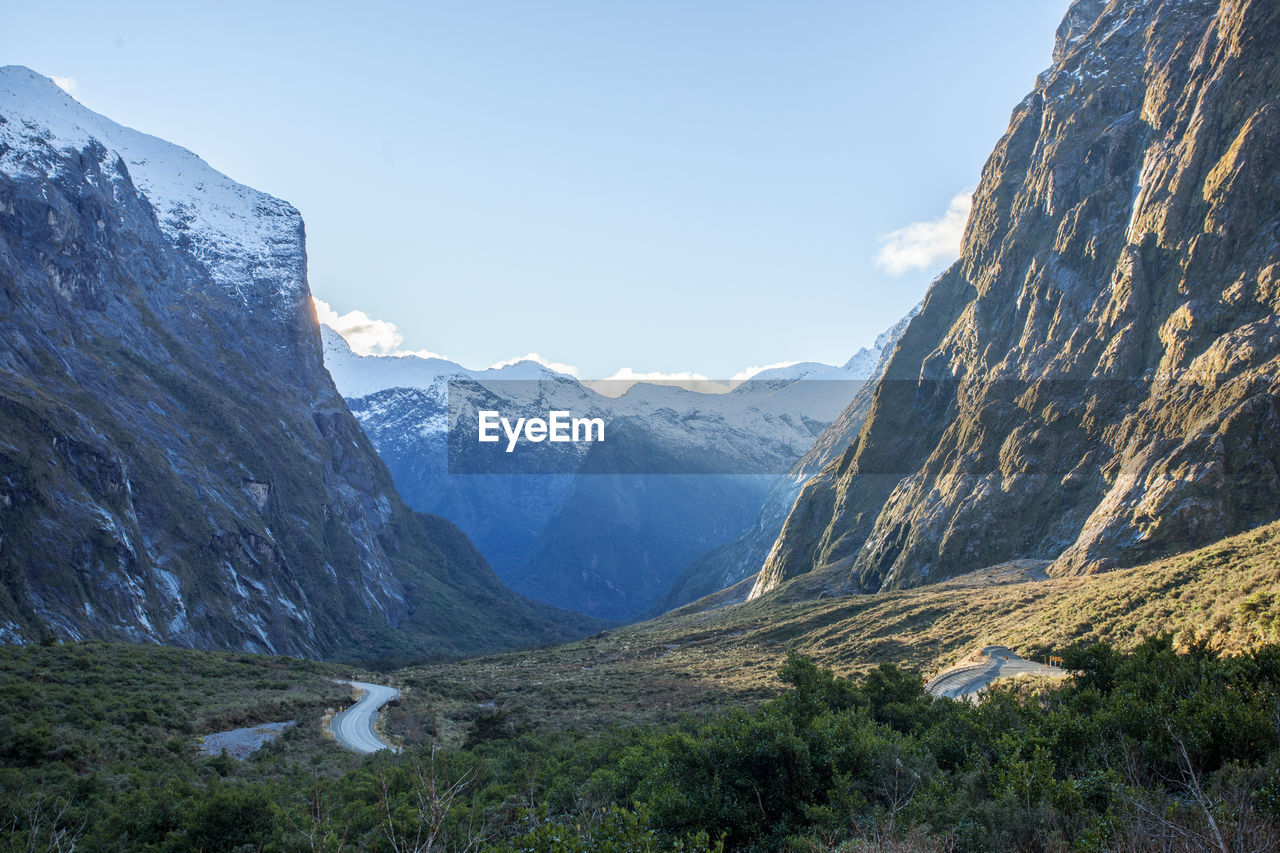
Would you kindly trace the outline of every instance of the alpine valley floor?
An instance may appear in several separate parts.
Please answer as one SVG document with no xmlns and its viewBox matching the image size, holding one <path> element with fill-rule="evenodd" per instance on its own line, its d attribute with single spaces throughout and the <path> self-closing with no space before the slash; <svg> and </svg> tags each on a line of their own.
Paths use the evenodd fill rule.
<svg viewBox="0 0 1280 853">
<path fill-rule="evenodd" d="M 664 722 L 737 704 L 759 702 L 780 690 L 777 672 L 789 651 L 808 655 L 840 675 L 853 676 L 886 662 L 928 674 L 958 662 L 988 645 L 1003 644 L 1030 658 L 1073 644 L 1105 640 L 1125 650 L 1156 634 L 1170 633 L 1182 648 L 1199 638 L 1229 653 L 1280 639 L 1280 523 L 1272 523 L 1201 549 L 1130 569 L 1090 576 L 1043 579 L 1035 564 L 1000 567 L 909 591 L 833 597 L 821 590 L 821 577 L 800 576 L 773 595 L 747 603 L 701 612 L 706 599 L 651 621 L 606 632 L 570 644 L 409 668 L 393 673 L 393 683 L 406 689 L 402 705 L 391 713 L 391 731 L 412 738 L 434 728 L 445 743 L 462 743 L 481 719 L 508 732 L 566 729 L 600 730 L 621 722 Z"/>
</svg>

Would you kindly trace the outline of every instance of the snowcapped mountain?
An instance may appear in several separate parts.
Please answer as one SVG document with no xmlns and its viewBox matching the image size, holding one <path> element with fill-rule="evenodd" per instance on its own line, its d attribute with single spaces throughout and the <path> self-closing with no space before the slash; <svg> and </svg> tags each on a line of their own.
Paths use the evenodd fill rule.
<svg viewBox="0 0 1280 853">
<path fill-rule="evenodd" d="M 92 180 L 100 181 L 118 197 L 130 183 L 148 201 L 162 234 L 199 261 L 215 283 L 237 295 L 245 307 L 269 306 L 284 318 L 301 308 L 310 296 L 306 284 L 302 218 L 293 205 L 236 182 L 215 170 L 188 149 L 121 125 L 86 108 L 46 78 L 22 66 L 0 67 L 0 114 L 7 118 L 0 126 L 0 170 L 14 179 L 55 179 L 68 170 L 67 155 L 83 158 L 86 152 L 97 161 Z"/>
<path fill-rule="evenodd" d="M 856 365 L 852 370 L 846 371 L 821 362 L 799 362 L 785 366 L 765 369 L 750 375 L 749 381 L 793 381 L 809 378 L 850 378 L 861 379 L 866 377 L 858 374 Z"/>
<path fill-rule="evenodd" d="M 398 356 L 356 355 L 338 332 L 326 325 L 321 325 L 324 363 L 338 388 L 345 397 L 361 397 L 392 388 L 429 388 L 445 384 L 450 379 L 468 378 L 480 381 L 534 381 L 559 378 L 573 378 L 554 372 L 535 361 L 523 360 L 498 368 L 472 370 L 446 359 L 404 355 Z"/>
<path fill-rule="evenodd" d="M 868 379 L 882 370 L 884 358 L 887 352 L 891 352 L 894 345 L 905 329 L 905 325 L 919 313 L 922 306 L 918 303 L 902 320 L 879 335 L 872 346 L 859 349 L 843 366 L 843 370 Z"/>
<path fill-rule="evenodd" d="M 776 479 L 793 467 L 864 386 L 888 340 L 885 336 L 841 367 L 808 361 L 763 371 L 725 393 L 702 393 L 675 385 L 638 382 L 615 398 L 529 360 L 497 369 L 473 370 L 443 359 L 355 355 L 335 330 L 323 328 L 325 364 L 410 505 L 454 520 L 471 536 L 504 580 L 527 595 L 605 618 L 625 620 L 650 607 L 690 559 L 731 539 L 750 526 Z M 535 452 L 505 454 L 499 446 L 479 447 L 474 439 L 479 408 L 532 416 L 557 408 L 606 422 L 610 439 L 602 445 L 540 445 Z"/>
<path fill-rule="evenodd" d="M 725 393 L 702 393 L 675 385 L 637 382 L 617 397 L 603 394 L 571 377 L 532 361 L 522 361 L 499 368 L 473 370 L 443 359 L 412 356 L 357 356 L 335 330 L 322 326 L 326 367 L 366 428 L 389 440 L 385 425 L 393 420 L 403 428 L 410 422 L 417 441 L 443 455 L 452 431 L 457 439 L 474 430 L 478 408 L 499 409 L 507 414 L 545 415 L 549 407 L 572 411 L 575 415 L 602 419 L 618 428 L 639 430 L 672 448 L 699 449 L 701 472 L 776 474 L 784 471 L 809 448 L 820 426 L 831 422 L 861 386 L 864 377 L 850 370 L 812 362 L 764 372 L 766 379 L 751 378 Z M 558 453 L 552 466 L 483 469 L 468 465 L 466 473 L 572 473 L 590 448 L 583 445 L 561 448 L 539 447 L 543 457 Z M 454 445 L 449 462 L 459 474 L 459 445 Z M 681 462 L 663 473 L 691 473 Z M 530 460 L 519 454 L 501 461 Z M 417 417 L 404 420 L 411 409 Z"/>
<path fill-rule="evenodd" d="M 576 617 L 522 599 L 504 588 L 455 530 L 409 510 L 323 367 L 319 334 L 308 288 L 303 223 L 294 207 L 220 175 L 188 150 L 122 126 L 80 105 L 48 79 L 20 66 L 0 67 L 0 423 L 0 642 L 99 637 L 319 656 L 483 651 L 563 637 Z"/>
</svg>

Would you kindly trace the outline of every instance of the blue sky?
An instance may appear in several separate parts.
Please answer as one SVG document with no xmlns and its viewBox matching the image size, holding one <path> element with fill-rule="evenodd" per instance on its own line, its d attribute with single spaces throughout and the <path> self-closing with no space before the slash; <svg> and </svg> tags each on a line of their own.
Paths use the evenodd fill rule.
<svg viewBox="0 0 1280 853">
<path fill-rule="evenodd" d="M 730 377 L 748 366 L 799 360 L 841 362 L 907 311 L 945 265 L 964 206 L 954 199 L 974 185 L 1014 106 L 1049 62 L 1053 35 L 1068 0 L 902 0 L 895 2 L 797 0 L 709 0 L 363 3 L 181 2 L 63 3 L 7 4 L 0 39 L 0 64 L 17 63 L 63 79 L 82 102 L 117 121 L 184 145 L 232 177 L 295 203 L 307 222 L 311 290 L 339 313 L 358 311 L 382 323 L 367 329 L 366 347 L 430 350 L 476 368 L 534 351 L 596 379 L 621 370 Z"/>
</svg>

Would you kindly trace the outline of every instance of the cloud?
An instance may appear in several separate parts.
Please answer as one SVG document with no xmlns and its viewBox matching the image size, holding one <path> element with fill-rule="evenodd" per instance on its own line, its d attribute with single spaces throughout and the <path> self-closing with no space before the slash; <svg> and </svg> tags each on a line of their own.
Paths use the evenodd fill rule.
<svg viewBox="0 0 1280 853">
<path fill-rule="evenodd" d="M 972 204 L 972 190 L 967 190 L 952 198 L 946 211 L 939 219 L 914 223 L 880 237 L 881 247 L 875 257 L 875 264 L 891 275 L 898 276 L 913 270 L 924 270 L 933 267 L 940 261 L 951 262 L 959 256 L 964 230 Z"/>
<path fill-rule="evenodd" d="M 78 84 L 75 78 L 71 76 L 60 77 L 54 76 L 49 78 L 60 88 L 73 97 L 78 97 L 79 93 Z"/>
<path fill-rule="evenodd" d="M 567 364 L 549 360 L 534 351 L 523 356 L 509 359 L 492 364 L 489 369 L 498 369 L 516 364 L 522 361 L 533 361 L 555 372 L 577 377 L 579 371 L 577 367 Z"/>
<path fill-rule="evenodd" d="M 792 360 L 761 366 L 751 366 L 740 371 L 733 376 L 731 381 L 738 383 L 742 382 L 764 371 L 789 367 L 801 362 Z"/>
<path fill-rule="evenodd" d="M 346 339 L 352 350 L 359 355 L 387 355 L 397 350 L 403 341 L 403 336 L 392 322 L 371 319 L 364 311 L 355 310 L 339 315 L 325 302 L 313 296 L 319 322 L 331 327 Z"/>
<path fill-rule="evenodd" d="M 337 331 L 347 342 L 353 352 L 358 355 L 411 356 L 446 359 L 448 357 L 426 350 L 411 351 L 399 349 L 405 338 L 393 322 L 372 319 L 364 311 L 356 310 L 340 315 L 325 302 L 313 296 L 313 301 L 319 322 Z"/>
</svg>

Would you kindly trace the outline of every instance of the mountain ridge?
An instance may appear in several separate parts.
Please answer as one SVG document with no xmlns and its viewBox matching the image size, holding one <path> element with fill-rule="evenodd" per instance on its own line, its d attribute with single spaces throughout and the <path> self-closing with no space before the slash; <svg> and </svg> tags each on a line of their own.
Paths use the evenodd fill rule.
<svg viewBox="0 0 1280 853">
<path fill-rule="evenodd" d="M 806 485 L 752 592 L 757 596 L 813 569 L 831 570 L 861 591 L 917 585 L 1019 557 L 1051 559 L 1055 575 L 1103 571 L 1187 549 L 1274 518 L 1278 485 L 1276 434 L 1277 314 L 1277 103 L 1280 75 L 1272 46 L 1280 36 L 1280 11 L 1257 2 L 1079 0 L 1063 19 L 1051 67 L 1014 111 L 1009 129 L 986 164 L 965 234 L 961 258 L 936 281 L 890 363 L 862 432 L 839 459 Z"/>
<path fill-rule="evenodd" d="M 468 652 L 569 636 L 597 624 L 562 613 L 543 619 L 537 633 L 514 627 L 531 606 L 509 591 L 455 538 L 451 555 L 432 544 L 423 523 L 411 514 L 323 367 L 318 327 L 307 287 L 304 227 L 295 208 L 221 176 L 185 149 L 121 126 L 84 108 L 49 80 L 19 66 L 0 68 L 0 315 L 7 329 L 0 348 L 0 636 L 8 642 L 93 637 L 322 656 Z M 453 562 L 472 567 L 471 580 L 459 585 Z"/>
</svg>

